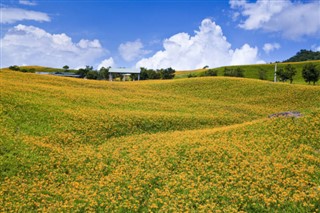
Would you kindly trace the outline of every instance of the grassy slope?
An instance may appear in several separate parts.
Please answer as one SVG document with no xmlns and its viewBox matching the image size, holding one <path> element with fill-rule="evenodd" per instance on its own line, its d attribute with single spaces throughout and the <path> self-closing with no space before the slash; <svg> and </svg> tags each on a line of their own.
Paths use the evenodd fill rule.
<svg viewBox="0 0 320 213">
<path fill-rule="evenodd" d="M 65 72 L 65 70 L 61 68 L 53 68 L 49 67 L 37 66 L 20 66 L 21 69 L 25 68 L 26 69 L 34 69 L 36 73 L 37 72 Z M 74 72 L 77 70 L 68 70 L 68 72 Z M 5 68 L 4 70 L 6 70 Z"/>
<path fill-rule="evenodd" d="M 0 195 L 3 199 L 0 211 L 39 209 L 53 211 L 80 210 L 112 210 L 117 211 L 154 210 L 161 207 L 163 211 L 221 209 L 253 211 L 287 210 L 316 211 L 320 187 L 319 172 L 319 163 L 320 87 L 280 84 L 247 79 L 225 78 L 207 78 L 175 80 L 171 81 L 115 82 L 87 81 L 85 80 L 0 71 L 1 103 L 1 125 L 0 146 L 1 186 Z M 305 114 L 302 119 L 267 119 L 268 114 L 288 110 L 298 110 Z"/>
<path fill-rule="evenodd" d="M 267 80 L 272 81 L 273 81 L 274 75 L 274 71 L 275 65 L 273 64 L 260 64 L 256 65 L 252 65 L 230 66 L 225 66 L 228 67 L 240 67 L 245 71 L 244 73 L 244 77 L 248 78 L 259 79 L 259 72 L 261 69 L 266 70 L 266 74 Z M 290 64 L 294 66 L 297 70 L 297 74 L 294 78 L 294 83 L 302 84 L 306 84 L 302 76 L 302 72 L 303 66 L 307 63 L 313 63 L 317 65 L 318 66 L 320 66 L 320 61 L 310 61 L 306 62 L 298 62 L 282 63 L 278 63 L 278 69 L 283 68 L 288 64 Z M 201 73 L 205 70 L 202 69 L 198 69 L 200 70 L 186 71 L 180 71 L 176 72 L 176 78 L 187 78 L 190 73 L 194 74 L 196 75 Z M 222 76 L 223 75 L 223 71 L 225 67 L 214 68 L 218 71 L 218 76 Z"/>
</svg>

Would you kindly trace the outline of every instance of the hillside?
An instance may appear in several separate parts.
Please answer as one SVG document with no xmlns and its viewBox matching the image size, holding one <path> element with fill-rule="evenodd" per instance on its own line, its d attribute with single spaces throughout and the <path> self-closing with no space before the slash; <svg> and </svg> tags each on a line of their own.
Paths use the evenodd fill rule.
<svg viewBox="0 0 320 213">
<path fill-rule="evenodd" d="M 304 50 L 301 50 L 292 57 L 284 61 L 285 62 L 296 62 L 307 61 L 320 60 L 320 51 L 314 51 L 308 50 L 302 49 Z"/>
<path fill-rule="evenodd" d="M 149 211 L 227 211 L 231 212 L 244 211 L 261 212 L 280 211 L 301 211 L 310 212 L 319 210 L 320 180 L 319 156 L 320 120 L 320 87 L 301 85 L 277 84 L 252 79 L 228 78 L 223 77 L 131 82 L 94 81 L 14 72 L 2 70 L 0 74 L 1 99 L 0 106 L 2 130 L 0 136 L 1 198 L 0 212 L 21 211 L 47 211 L 51 212 L 86 211 L 144 212 Z M 288 110 L 302 112 L 303 118 L 267 118 L 271 114 Z"/>
<path fill-rule="evenodd" d="M 239 67 L 244 70 L 244 77 L 246 78 L 259 79 L 259 71 L 264 70 L 265 74 L 266 80 L 271 81 L 273 81 L 274 77 L 274 74 L 275 64 L 256 64 L 252 65 L 248 65 L 230 66 L 226 66 L 217 68 L 213 68 L 213 70 L 217 70 L 218 76 L 223 76 L 223 72 L 225 67 L 228 68 L 234 68 Z M 297 69 L 297 73 L 294 79 L 293 83 L 296 84 L 306 84 L 302 76 L 302 72 L 303 66 L 307 63 L 312 63 L 320 67 L 320 60 L 315 60 L 317 61 L 299 62 L 281 63 L 277 63 L 277 68 L 279 69 L 283 68 L 288 64 L 290 64 Z M 204 72 L 203 68 L 198 70 L 182 71 L 178 71 L 177 70 L 175 79 L 184 78 L 188 78 L 188 75 L 191 74 L 195 76 L 200 76 L 202 75 L 200 74 Z"/>
<path fill-rule="evenodd" d="M 11 67 L 17 68 L 22 71 L 34 73 L 35 72 L 65 72 L 65 70 L 61 68 L 54 68 L 41 66 L 37 66 L 33 65 L 35 66 L 13 66 Z M 76 70 L 71 70 L 73 69 L 69 70 L 67 71 L 69 72 L 76 72 Z"/>
</svg>

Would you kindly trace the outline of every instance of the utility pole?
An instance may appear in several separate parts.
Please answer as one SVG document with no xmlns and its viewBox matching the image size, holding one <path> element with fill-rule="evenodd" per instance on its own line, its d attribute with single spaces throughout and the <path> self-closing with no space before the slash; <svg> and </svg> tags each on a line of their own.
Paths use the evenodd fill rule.
<svg viewBox="0 0 320 213">
<path fill-rule="evenodd" d="M 275 67 L 274 76 L 274 82 L 277 82 L 277 73 L 276 75 L 277 71 L 277 63 L 275 63 Z"/>
</svg>

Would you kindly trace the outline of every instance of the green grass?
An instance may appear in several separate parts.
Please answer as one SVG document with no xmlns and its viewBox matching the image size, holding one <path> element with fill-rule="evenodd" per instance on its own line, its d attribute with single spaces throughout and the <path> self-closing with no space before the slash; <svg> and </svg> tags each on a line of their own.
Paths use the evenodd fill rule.
<svg viewBox="0 0 320 213">
<path fill-rule="evenodd" d="M 20 69 L 25 69 L 29 70 L 32 69 L 36 72 L 65 72 L 65 70 L 61 68 L 53 68 L 49 67 L 37 66 L 19 66 Z M 69 70 L 67 71 L 69 72 L 76 72 L 76 70 L 71 69 Z"/>
<path fill-rule="evenodd" d="M 218 76 L 223 76 L 224 67 L 231 68 L 239 67 L 244 70 L 244 77 L 246 78 L 259 79 L 259 71 L 261 70 L 265 70 L 266 72 L 266 80 L 270 81 L 274 81 L 274 76 L 275 64 L 259 64 L 255 65 L 250 65 L 230 66 L 226 66 L 217 68 L 213 68 L 213 69 L 218 71 Z M 278 69 L 284 68 L 287 64 L 290 64 L 297 69 L 297 73 L 294 79 L 293 83 L 296 84 L 306 84 L 302 76 L 302 72 L 303 66 L 307 63 L 313 63 L 319 67 L 320 65 L 320 61 L 308 61 L 306 62 L 298 62 L 282 63 L 278 63 L 277 66 Z M 176 74 L 175 78 L 179 79 L 180 78 L 187 78 L 189 74 L 193 74 L 195 76 L 199 76 L 204 72 L 203 68 L 198 70 L 191 71 L 180 71 L 176 72 Z"/>
</svg>

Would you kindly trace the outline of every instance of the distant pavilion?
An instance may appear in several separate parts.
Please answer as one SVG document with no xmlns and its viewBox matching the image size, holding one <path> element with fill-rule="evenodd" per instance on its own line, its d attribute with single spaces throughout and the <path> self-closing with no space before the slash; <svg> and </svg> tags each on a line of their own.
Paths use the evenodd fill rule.
<svg viewBox="0 0 320 213">
<path fill-rule="evenodd" d="M 123 79 L 125 82 L 126 76 L 127 76 L 131 74 L 138 74 L 138 82 L 140 79 L 140 69 L 132 68 L 110 68 L 109 71 L 109 81 L 113 81 L 112 76 L 113 72 L 115 74 L 121 74 L 125 77 Z"/>
</svg>

